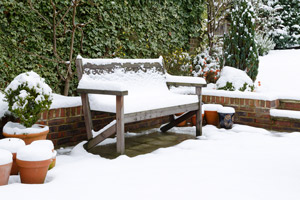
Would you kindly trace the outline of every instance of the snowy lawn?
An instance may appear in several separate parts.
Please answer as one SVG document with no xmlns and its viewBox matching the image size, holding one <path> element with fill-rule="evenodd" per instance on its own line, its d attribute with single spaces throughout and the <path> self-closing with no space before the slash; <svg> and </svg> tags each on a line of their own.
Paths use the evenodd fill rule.
<svg viewBox="0 0 300 200">
<path fill-rule="evenodd" d="M 263 129 L 239 125 L 234 125 L 232 130 L 219 129 L 209 125 L 204 127 L 204 135 L 195 140 L 187 140 L 178 145 L 168 148 L 163 148 L 148 154 L 130 158 L 126 156 L 121 156 L 111 161 L 85 152 L 82 147 L 82 143 L 76 146 L 69 155 L 61 155 L 57 157 L 57 166 L 48 173 L 46 185 L 32 185 L 20 184 L 17 176 L 11 177 L 9 185 L 0 187 L 1 200 L 4 196 L 13 199 L 19 198 L 32 200 L 49 199 L 121 199 L 193 199 L 218 200 L 222 199 L 235 200 L 300 200 L 300 133 L 282 133 L 270 132 Z M 194 134 L 195 127 L 173 128 L 173 132 Z"/>
<path fill-rule="evenodd" d="M 267 55 L 260 58 L 259 68 L 259 72 L 256 81 L 256 85 L 258 85 L 258 81 L 260 81 L 261 85 L 258 90 L 258 92 L 263 93 L 270 93 L 274 94 L 279 95 L 279 97 L 283 99 L 287 98 L 298 99 L 300 100 L 300 77 L 299 79 L 300 73 L 300 50 L 273 50 Z"/>
</svg>

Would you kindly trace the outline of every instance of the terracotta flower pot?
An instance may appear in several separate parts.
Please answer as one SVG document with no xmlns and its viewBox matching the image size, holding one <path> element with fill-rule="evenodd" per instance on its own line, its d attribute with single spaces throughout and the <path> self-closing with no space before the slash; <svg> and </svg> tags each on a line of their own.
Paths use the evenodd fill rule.
<svg viewBox="0 0 300 200">
<path fill-rule="evenodd" d="M 192 118 L 192 125 L 195 126 L 196 126 L 196 115 L 193 115 Z M 204 116 L 204 112 L 202 115 L 202 121 L 203 123 Z"/>
<path fill-rule="evenodd" d="M 53 154 L 52 161 L 49 167 L 49 170 L 55 167 L 56 163 L 56 157 L 57 153 L 54 149 Z"/>
<path fill-rule="evenodd" d="M 3 185 L 7 185 L 8 183 L 9 178 L 11 170 L 12 164 L 12 153 L 9 151 L 4 149 L 0 149 L 0 186 Z"/>
<path fill-rule="evenodd" d="M 17 163 L 19 167 L 20 173 L 21 182 L 23 183 L 32 184 L 43 184 L 45 180 L 50 163 L 51 165 L 52 159 L 45 160 L 39 161 L 26 161 L 17 159 Z"/>
<path fill-rule="evenodd" d="M 8 128 L 7 129 L 5 124 L 5 127 L 3 129 L 3 135 L 4 137 L 13 138 L 19 138 L 23 140 L 24 140 L 25 144 L 28 145 L 32 143 L 33 141 L 38 140 L 45 140 L 47 137 L 48 132 L 49 134 L 49 129 L 47 126 L 43 125 L 39 125 L 35 124 L 34 126 L 36 127 L 40 127 L 41 129 L 41 131 L 37 133 L 30 133 L 27 130 L 30 130 L 32 128 L 29 128 L 26 130 L 26 128 L 22 128 L 18 130 L 21 130 L 25 132 L 22 134 L 15 134 L 12 129 Z M 20 123 L 17 123 L 7 122 L 11 124 L 8 125 L 11 126 L 19 124 Z M 7 131 L 8 130 L 10 131 Z"/>
<path fill-rule="evenodd" d="M 19 149 L 25 146 L 25 142 L 21 139 L 17 138 L 5 138 L 0 140 L 0 149 L 5 149 L 11 152 L 13 156 L 13 162 L 11 171 L 11 175 L 18 175 L 19 169 L 18 171 L 18 167 L 16 163 L 16 153 L 18 150 Z"/>
<path fill-rule="evenodd" d="M 12 162 L 7 164 L 1 165 L 0 166 L 0 186 L 5 185 L 9 184 L 8 183 L 9 178 L 12 166 Z"/>
<path fill-rule="evenodd" d="M 205 115 L 206 123 L 211 125 L 218 126 L 219 124 L 219 118 L 217 110 L 222 107 L 222 105 L 216 104 L 205 104 L 204 106 L 205 111 Z"/>
<path fill-rule="evenodd" d="M 186 122 L 187 124 L 186 120 L 184 121 L 183 121 L 178 124 L 177 123 L 177 127 L 182 127 L 186 126 Z M 180 116 L 185 113 L 178 113 L 174 115 L 176 116 Z"/>
</svg>

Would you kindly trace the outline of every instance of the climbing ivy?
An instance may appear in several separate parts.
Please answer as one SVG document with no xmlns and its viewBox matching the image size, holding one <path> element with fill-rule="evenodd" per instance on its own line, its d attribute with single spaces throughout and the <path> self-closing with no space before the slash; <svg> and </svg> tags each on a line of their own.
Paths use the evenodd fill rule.
<svg viewBox="0 0 300 200">
<path fill-rule="evenodd" d="M 80 5 L 77 10 L 76 19 L 76 23 L 88 23 L 81 31 L 77 31 L 74 46 L 74 56 L 80 54 L 84 57 L 98 58 L 103 57 L 144 58 L 154 58 L 162 55 L 166 55 L 178 48 L 188 50 L 190 37 L 198 37 L 202 34 L 201 27 L 201 17 L 204 10 L 203 4 L 203 0 L 196 1 L 192 0 L 137 0 L 133 1 L 125 0 L 82 0 Z M 53 62 L 55 58 L 53 54 L 53 35 L 51 27 L 40 18 L 36 13 L 31 10 L 27 2 L 23 0 L 1 0 L 0 6 L 0 89 L 4 89 L 7 85 L 16 75 L 29 70 L 33 70 L 42 76 L 55 92 L 60 93 L 62 92 L 64 84 L 57 72 L 65 70 L 65 64 Z M 57 50 L 63 59 L 68 60 L 68 55 L 70 47 L 70 34 L 67 30 L 71 27 L 72 12 L 69 12 L 57 30 Z M 32 0 L 34 7 L 50 21 L 53 16 L 52 9 L 50 1 Z M 69 0 L 53 0 L 57 7 L 57 9 L 62 11 L 59 15 L 67 8 L 71 1 Z M 75 94 L 77 80 L 76 75 L 71 82 L 69 94 Z M 72 69 L 75 73 L 75 65 L 73 59 Z M 80 41 L 83 33 L 83 42 Z"/>
</svg>

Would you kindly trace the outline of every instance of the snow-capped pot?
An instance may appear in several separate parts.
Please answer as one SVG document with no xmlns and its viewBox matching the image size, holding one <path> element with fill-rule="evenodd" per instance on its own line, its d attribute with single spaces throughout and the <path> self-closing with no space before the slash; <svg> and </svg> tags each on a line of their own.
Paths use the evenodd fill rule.
<svg viewBox="0 0 300 200">
<path fill-rule="evenodd" d="M 11 172 L 10 174 L 13 175 L 18 175 L 19 170 L 17 165 L 16 162 L 16 154 L 19 149 L 25 146 L 25 142 L 21 139 L 15 138 L 5 138 L 0 140 L 0 149 L 4 149 L 7 150 L 12 153 L 13 157 L 13 162 Z"/>
<path fill-rule="evenodd" d="M 19 150 L 17 153 L 17 163 L 19 167 L 20 171 L 20 175 L 21 181 L 22 183 L 35 184 L 40 184 L 44 183 L 47 173 L 49 166 L 50 165 L 52 161 L 53 153 L 49 148 L 45 147 L 31 145 L 27 145 Z"/>
<path fill-rule="evenodd" d="M 212 124 L 210 125 L 218 126 L 219 122 L 219 118 L 217 110 L 220 108 L 224 107 L 223 106 L 219 104 L 204 104 L 203 107 L 204 113 L 206 114 L 204 114 L 206 121 L 207 124 Z"/>
<path fill-rule="evenodd" d="M 35 124 L 39 118 L 40 113 L 49 109 L 52 102 L 52 91 L 50 87 L 45 83 L 44 79 L 40 77 L 37 73 L 31 71 L 29 72 L 23 73 L 17 76 L 7 87 L 4 92 L 5 96 L 4 99 L 8 104 L 8 109 L 12 114 L 15 117 L 19 119 L 21 124 L 28 128 Z"/>
<path fill-rule="evenodd" d="M 233 125 L 234 119 L 235 109 L 231 107 L 223 107 L 218 109 L 219 120 L 220 128 L 231 129 Z"/>
<path fill-rule="evenodd" d="M 45 140 L 49 131 L 49 127 L 44 125 L 39 124 L 35 124 L 33 125 L 29 128 L 27 128 L 23 125 L 19 123 L 13 122 L 7 122 L 3 128 L 3 136 L 10 138 L 19 138 L 23 140 L 24 140 L 25 144 L 27 145 L 32 143 L 33 141 L 38 140 Z"/>
<path fill-rule="evenodd" d="M 4 149 L 0 149 L 0 186 L 3 185 L 7 185 L 8 183 L 9 178 L 11 170 L 13 159 L 12 153 L 9 151 Z"/>
<path fill-rule="evenodd" d="M 50 149 L 52 152 L 52 161 L 49 167 L 49 170 L 53 168 L 54 166 L 55 168 L 56 162 L 56 156 L 57 152 L 54 150 L 54 146 L 52 141 L 50 140 L 39 140 L 32 142 L 30 145 L 39 147 L 46 148 Z"/>
</svg>

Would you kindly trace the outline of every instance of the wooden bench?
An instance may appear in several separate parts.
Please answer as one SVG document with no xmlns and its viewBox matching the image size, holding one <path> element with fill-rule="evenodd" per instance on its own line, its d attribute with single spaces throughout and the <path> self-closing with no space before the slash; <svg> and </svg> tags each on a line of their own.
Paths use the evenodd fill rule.
<svg viewBox="0 0 300 200">
<path fill-rule="evenodd" d="M 162 56 L 158 59 L 86 59 L 78 56 L 76 60 L 76 64 L 79 81 L 77 90 L 81 95 L 85 122 L 87 133 L 88 141 L 84 148 L 90 149 L 107 138 L 115 134 L 117 137 L 117 152 L 124 155 L 125 147 L 124 125 L 128 123 L 165 116 L 170 116 L 170 122 L 160 128 L 163 133 L 185 120 L 196 114 L 196 136 L 202 135 L 202 119 L 201 115 L 202 111 L 201 104 L 202 99 L 201 92 L 202 87 L 206 86 L 205 80 L 197 77 L 190 77 L 172 76 L 166 73 L 163 64 Z M 116 120 L 109 124 L 97 133 L 93 129 L 91 114 L 91 110 L 106 112 L 116 113 Z M 170 92 L 168 86 L 194 86 L 196 91 L 196 95 L 183 95 Z M 173 115 L 177 113 L 185 113 L 176 119 Z"/>
</svg>

